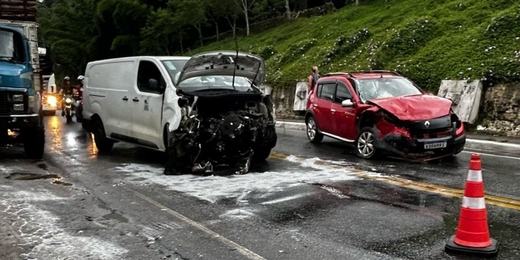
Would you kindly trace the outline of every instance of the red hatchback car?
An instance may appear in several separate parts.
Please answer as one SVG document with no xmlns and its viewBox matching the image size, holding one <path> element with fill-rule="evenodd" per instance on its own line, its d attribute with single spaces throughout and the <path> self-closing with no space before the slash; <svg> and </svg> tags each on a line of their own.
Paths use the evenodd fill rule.
<svg viewBox="0 0 520 260">
<path fill-rule="evenodd" d="M 464 125 L 451 108 L 452 104 L 450 100 L 426 93 L 405 77 L 390 71 L 366 71 L 362 72 L 348 72 L 330 73 L 319 79 L 316 85 L 309 94 L 306 117 L 307 135 L 310 141 L 314 143 L 320 143 L 325 135 L 337 139 L 355 144 L 356 155 L 362 158 L 369 159 L 381 154 L 385 154 L 411 160 L 427 161 L 453 155 L 461 152 L 464 148 L 466 140 Z"/>
</svg>

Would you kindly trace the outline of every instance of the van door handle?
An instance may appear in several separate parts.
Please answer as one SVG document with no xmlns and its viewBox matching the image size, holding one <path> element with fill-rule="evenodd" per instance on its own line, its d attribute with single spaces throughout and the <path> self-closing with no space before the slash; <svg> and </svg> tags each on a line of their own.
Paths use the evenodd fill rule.
<svg viewBox="0 0 520 260">
<path fill-rule="evenodd" d="M 122 100 L 127 101 L 128 101 L 128 98 L 126 96 L 122 98 Z"/>
<path fill-rule="evenodd" d="M 337 111 L 334 109 L 330 109 L 331 112 L 334 113 Z"/>
<path fill-rule="evenodd" d="M 135 102 L 139 102 L 139 100 L 136 96 L 133 100 Z"/>
</svg>

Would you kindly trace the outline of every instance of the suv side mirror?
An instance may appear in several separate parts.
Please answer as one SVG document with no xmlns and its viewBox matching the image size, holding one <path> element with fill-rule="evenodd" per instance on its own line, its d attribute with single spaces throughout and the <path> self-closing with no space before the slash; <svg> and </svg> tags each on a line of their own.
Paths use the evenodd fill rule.
<svg viewBox="0 0 520 260">
<path fill-rule="evenodd" d="M 346 99 L 342 101 L 341 104 L 342 107 L 353 107 L 354 105 L 354 104 L 351 99 Z"/>
</svg>

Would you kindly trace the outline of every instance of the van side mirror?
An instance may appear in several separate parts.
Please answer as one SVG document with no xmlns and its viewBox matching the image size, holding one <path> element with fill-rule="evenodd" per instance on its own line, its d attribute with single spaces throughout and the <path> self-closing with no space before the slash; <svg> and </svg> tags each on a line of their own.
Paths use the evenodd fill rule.
<svg viewBox="0 0 520 260">
<path fill-rule="evenodd" d="M 353 107 L 354 105 L 354 104 L 351 99 L 346 99 L 342 101 L 341 106 L 344 107 Z"/>
<path fill-rule="evenodd" d="M 151 78 L 150 80 L 149 78 L 149 85 L 150 89 L 154 90 L 163 91 L 159 88 L 161 88 L 159 85 L 158 81 L 155 79 Z"/>
</svg>

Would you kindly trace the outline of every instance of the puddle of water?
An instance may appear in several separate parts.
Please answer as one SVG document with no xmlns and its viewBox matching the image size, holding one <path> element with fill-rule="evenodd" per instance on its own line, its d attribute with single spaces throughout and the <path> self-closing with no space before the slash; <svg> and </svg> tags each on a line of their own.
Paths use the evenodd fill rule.
<svg viewBox="0 0 520 260">
<path fill-rule="evenodd" d="M 59 178 L 59 176 L 55 174 L 44 174 L 24 173 L 11 173 L 10 175 L 6 177 L 6 179 L 17 180 L 31 180 L 44 179 Z"/>
<path fill-rule="evenodd" d="M 128 223 L 128 219 L 117 213 L 113 212 L 112 213 L 104 215 L 103 218 L 111 220 L 110 219 L 116 220 L 120 222 Z"/>
</svg>

